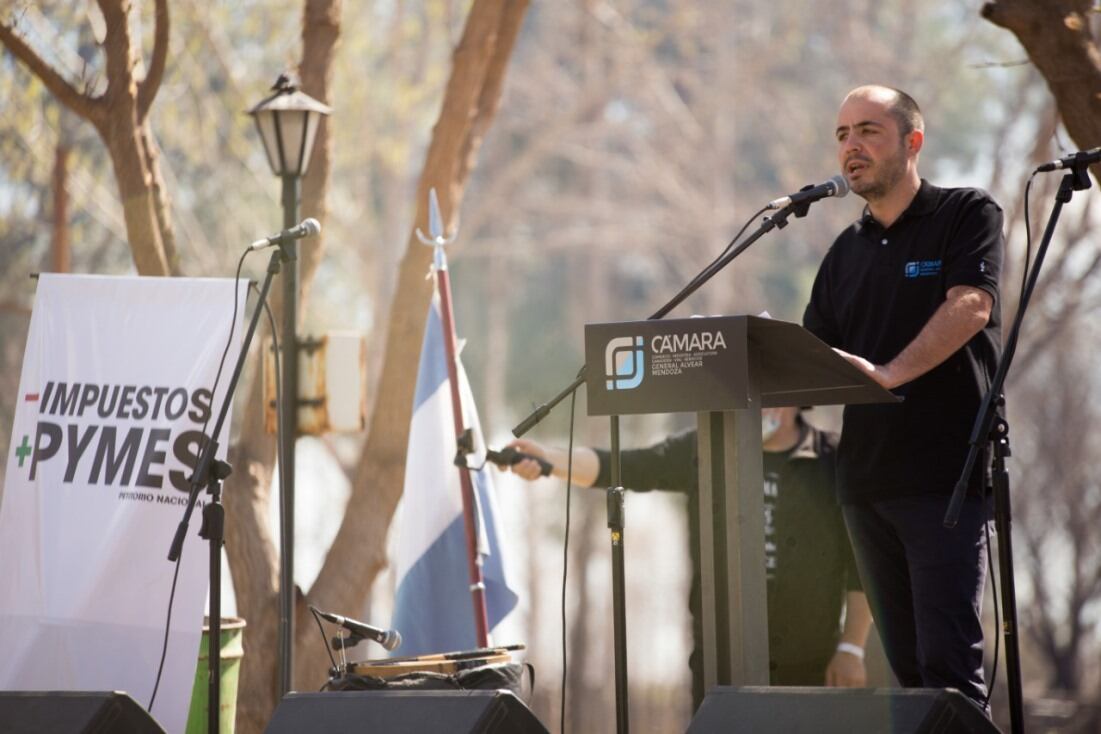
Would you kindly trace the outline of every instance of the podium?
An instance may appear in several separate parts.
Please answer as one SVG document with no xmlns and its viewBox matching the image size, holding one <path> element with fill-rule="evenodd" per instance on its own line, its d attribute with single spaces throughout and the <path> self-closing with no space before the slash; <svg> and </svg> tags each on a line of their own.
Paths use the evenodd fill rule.
<svg viewBox="0 0 1101 734">
<path fill-rule="evenodd" d="M 585 326 L 586 376 L 589 415 L 612 416 L 612 454 L 618 451 L 618 415 L 676 412 L 697 412 L 698 432 L 699 508 L 702 608 L 702 657 L 705 691 L 717 685 L 769 685 L 769 660 L 765 570 L 761 408 L 770 407 L 896 402 L 901 400 L 872 380 L 799 325 L 761 317 L 727 316 L 717 317 L 593 324 Z M 613 484 L 618 482 L 618 458 L 613 456 Z"/>
</svg>

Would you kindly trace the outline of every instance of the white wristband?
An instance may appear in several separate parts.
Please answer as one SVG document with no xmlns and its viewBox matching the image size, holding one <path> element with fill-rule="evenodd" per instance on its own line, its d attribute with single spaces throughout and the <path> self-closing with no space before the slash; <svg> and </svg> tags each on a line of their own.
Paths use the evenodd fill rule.
<svg viewBox="0 0 1101 734">
<path fill-rule="evenodd" d="M 837 644 L 837 651 L 847 653 L 856 657 L 859 659 L 863 660 L 865 656 L 864 648 L 852 643 L 842 641 Z"/>
</svg>

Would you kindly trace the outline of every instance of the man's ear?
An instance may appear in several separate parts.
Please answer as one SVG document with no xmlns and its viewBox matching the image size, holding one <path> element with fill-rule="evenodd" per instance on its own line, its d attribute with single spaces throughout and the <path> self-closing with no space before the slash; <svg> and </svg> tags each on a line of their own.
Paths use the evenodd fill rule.
<svg viewBox="0 0 1101 734">
<path fill-rule="evenodd" d="M 924 141 L 924 132 L 921 130 L 914 130 L 909 134 L 907 144 L 907 149 L 909 153 L 916 156 L 922 149 Z"/>
</svg>

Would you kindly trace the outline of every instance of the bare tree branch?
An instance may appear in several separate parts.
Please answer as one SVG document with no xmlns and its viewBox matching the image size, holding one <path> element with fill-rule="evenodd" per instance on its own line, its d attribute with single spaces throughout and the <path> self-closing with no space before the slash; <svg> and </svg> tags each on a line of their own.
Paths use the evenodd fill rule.
<svg viewBox="0 0 1101 734">
<path fill-rule="evenodd" d="M 457 175 L 460 180 L 465 179 L 474 165 L 477 149 L 496 114 L 505 77 L 505 72 L 523 20 L 527 1 L 509 3 L 520 7 L 502 11 L 496 33 L 491 40 L 494 48 L 487 69 L 471 127 L 459 159 L 460 168 Z"/>
<path fill-rule="evenodd" d="M 1031 61 L 1043 75 L 1056 101 L 1065 126 L 1077 145 L 1083 148 L 1095 147 L 1101 140 L 1101 55 L 1090 33 L 1089 14 L 1093 4 L 1092 0 L 991 0 L 982 7 L 982 16 L 989 21 L 1014 33 L 1024 47 Z M 1096 165 L 1091 168 L 1095 178 L 1101 179 Z"/>
<path fill-rule="evenodd" d="M 0 22 L 0 43 L 35 74 L 58 100 L 78 115 L 98 126 L 103 114 L 101 100 L 84 95 L 74 87 L 32 49 L 15 30 L 13 26 Z"/>
<path fill-rule="evenodd" d="M 103 42 L 108 83 L 104 96 L 109 107 L 114 107 L 120 99 L 131 93 L 130 87 L 133 82 L 133 69 L 131 63 L 132 52 L 129 25 L 128 9 L 123 4 L 123 0 L 97 0 L 106 25 L 106 34 Z"/>
<path fill-rule="evenodd" d="M 144 121 L 155 98 L 163 78 L 169 45 L 170 27 L 170 20 L 167 0 L 156 0 L 155 7 L 155 26 L 154 45 L 150 65 L 145 79 L 138 84 L 138 106 L 137 113 L 139 123 Z"/>
</svg>

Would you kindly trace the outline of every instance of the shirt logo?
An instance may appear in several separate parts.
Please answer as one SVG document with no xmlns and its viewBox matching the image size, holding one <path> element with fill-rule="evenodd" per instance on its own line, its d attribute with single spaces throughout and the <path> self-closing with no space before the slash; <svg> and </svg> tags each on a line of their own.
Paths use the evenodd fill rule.
<svg viewBox="0 0 1101 734">
<path fill-rule="evenodd" d="M 942 260 L 925 260 L 923 261 L 912 261 L 905 264 L 904 272 L 905 278 L 915 278 L 939 275 L 942 267 Z"/>
</svg>

